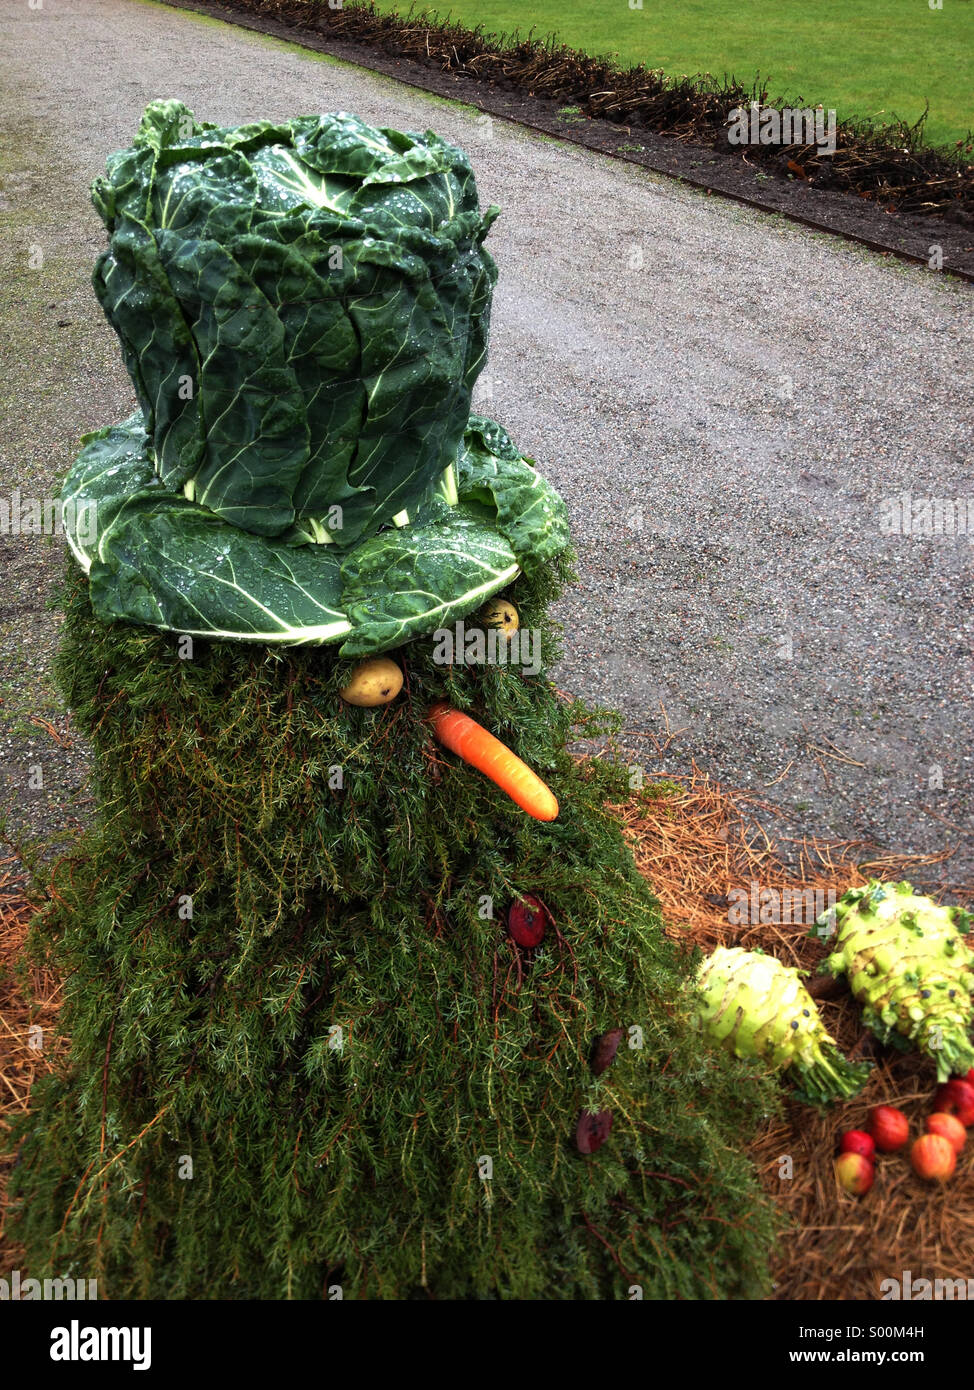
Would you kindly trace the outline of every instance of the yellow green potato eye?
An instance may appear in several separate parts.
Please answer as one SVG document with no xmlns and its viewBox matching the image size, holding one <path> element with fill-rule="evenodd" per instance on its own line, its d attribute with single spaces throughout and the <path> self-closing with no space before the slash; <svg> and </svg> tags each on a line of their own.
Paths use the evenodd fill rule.
<svg viewBox="0 0 974 1390">
<path fill-rule="evenodd" d="M 389 703 L 396 698 L 403 686 L 403 672 L 395 662 L 386 657 L 368 659 L 359 664 L 353 671 L 347 683 L 340 691 L 341 698 L 348 704 L 361 707 L 378 707 Z"/>
<path fill-rule="evenodd" d="M 509 638 L 519 629 L 520 621 L 517 609 L 510 601 L 503 599 L 497 599 L 490 602 L 482 611 L 480 617 L 486 627 L 495 629 Z"/>
</svg>

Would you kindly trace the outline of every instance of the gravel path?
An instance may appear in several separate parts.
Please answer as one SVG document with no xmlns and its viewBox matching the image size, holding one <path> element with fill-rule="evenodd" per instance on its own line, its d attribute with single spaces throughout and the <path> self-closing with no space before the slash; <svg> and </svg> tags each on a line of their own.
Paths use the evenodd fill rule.
<svg viewBox="0 0 974 1390">
<path fill-rule="evenodd" d="M 436 130 L 469 150 L 484 200 L 504 208 L 488 242 L 500 266 L 490 363 L 479 408 L 497 415 L 569 500 L 581 563 L 581 587 L 562 604 L 569 640 L 560 686 L 620 706 L 632 731 L 680 730 L 660 764 L 637 739 L 651 769 L 681 770 L 691 758 L 729 784 L 756 790 L 780 807 L 785 832 L 872 839 L 902 853 L 957 849 L 943 880 L 974 886 L 971 807 L 972 585 L 974 522 L 972 296 L 969 288 L 689 190 L 573 146 L 554 142 L 271 39 L 140 0 L 46 0 L 39 11 L 20 0 L 0 0 L 0 88 L 5 356 L 0 434 L 0 494 L 52 495 L 83 431 L 119 419 L 134 403 L 120 357 L 87 282 L 103 233 L 86 191 L 108 152 L 129 143 L 148 99 L 180 96 L 202 117 L 225 124 L 344 107 L 378 124 Z M 83 815 L 84 749 L 61 749 L 29 716 L 59 719 L 47 677 L 57 618 L 44 606 L 60 571 L 58 544 L 0 538 L 4 580 L 0 597 L 1 801 L 15 803 L 14 822 L 42 832 L 65 824 L 65 805 Z M 970 505 L 972 536 L 884 535 L 882 501 L 903 492 Z M 28 785 L 39 764 L 45 787 Z"/>
</svg>

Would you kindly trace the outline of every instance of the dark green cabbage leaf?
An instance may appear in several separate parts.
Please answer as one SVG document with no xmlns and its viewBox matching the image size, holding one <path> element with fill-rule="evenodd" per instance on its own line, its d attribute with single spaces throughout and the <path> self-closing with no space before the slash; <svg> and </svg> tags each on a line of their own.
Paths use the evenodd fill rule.
<svg viewBox="0 0 974 1390">
<path fill-rule="evenodd" d="M 495 509 L 497 529 L 508 541 L 519 557 L 522 569 L 529 574 L 562 551 L 570 542 L 567 513 L 561 497 L 533 466 L 533 460 L 522 457 L 506 431 L 494 421 L 478 416 L 471 416 L 457 459 L 458 495 L 462 501 L 482 503 Z"/>
</svg>

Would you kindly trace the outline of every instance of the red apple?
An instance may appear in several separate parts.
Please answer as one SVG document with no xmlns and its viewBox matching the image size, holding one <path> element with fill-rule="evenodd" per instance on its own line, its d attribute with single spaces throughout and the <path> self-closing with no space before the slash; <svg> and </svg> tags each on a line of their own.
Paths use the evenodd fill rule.
<svg viewBox="0 0 974 1390">
<path fill-rule="evenodd" d="M 957 1118 L 953 1115 L 945 1112 L 936 1112 L 927 1118 L 926 1127 L 928 1132 L 945 1138 L 951 1145 L 956 1153 L 960 1152 L 966 1140 L 967 1131 Z"/>
<path fill-rule="evenodd" d="M 964 1080 L 951 1080 L 940 1087 L 935 1095 L 934 1108 L 936 1112 L 952 1114 L 966 1127 L 974 1124 L 974 1086 Z"/>
<path fill-rule="evenodd" d="M 852 1130 L 842 1136 L 839 1147 L 840 1153 L 857 1153 L 872 1162 L 875 1152 L 875 1144 L 873 1138 L 863 1130 Z"/>
<path fill-rule="evenodd" d="M 835 1161 L 835 1171 L 837 1180 L 844 1191 L 856 1196 L 863 1196 L 872 1185 L 874 1177 L 874 1168 L 872 1163 L 860 1153 L 848 1151 L 841 1154 Z"/>
<path fill-rule="evenodd" d="M 870 1117 L 870 1132 L 878 1150 L 885 1153 L 895 1151 L 903 1147 L 909 1137 L 909 1124 L 905 1115 L 898 1109 L 888 1106 L 879 1106 L 872 1110 Z"/>
<path fill-rule="evenodd" d="M 910 1153 L 910 1160 L 915 1173 L 925 1181 L 936 1182 L 946 1181 L 953 1173 L 956 1165 L 956 1152 L 948 1140 L 940 1135 L 928 1133 L 917 1139 L 912 1146 Z"/>
</svg>

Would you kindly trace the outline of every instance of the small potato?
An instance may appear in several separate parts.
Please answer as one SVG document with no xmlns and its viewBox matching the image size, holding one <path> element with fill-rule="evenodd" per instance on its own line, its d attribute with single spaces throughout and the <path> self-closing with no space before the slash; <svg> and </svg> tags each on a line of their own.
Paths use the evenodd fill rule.
<svg viewBox="0 0 974 1390">
<path fill-rule="evenodd" d="M 520 623 L 519 617 L 516 607 L 507 599 L 494 599 L 480 613 L 481 620 L 487 628 L 493 628 L 503 635 L 509 638 L 519 629 Z"/>
<path fill-rule="evenodd" d="M 340 691 L 341 698 L 347 703 L 360 707 L 376 707 L 390 703 L 401 691 L 403 683 L 403 672 L 395 662 L 385 656 L 363 661 L 354 669 L 348 682 Z"/>
</svg>

